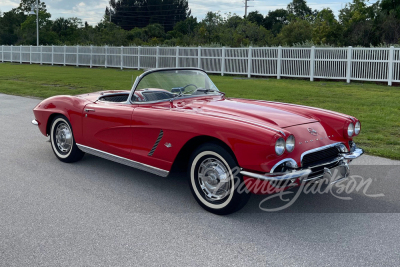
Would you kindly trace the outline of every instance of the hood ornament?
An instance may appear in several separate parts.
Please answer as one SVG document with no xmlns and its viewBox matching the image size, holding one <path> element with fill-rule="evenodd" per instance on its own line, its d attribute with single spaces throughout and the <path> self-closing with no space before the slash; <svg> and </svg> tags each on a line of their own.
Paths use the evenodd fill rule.
<svg viewBox="0 0 400 267">
<path fill-rule="evenodd" d="M 316 136 L 318 134 L 317 131 L 312 128 L 309 128 L 307 129 L 311 135 Z"/>
</svg>

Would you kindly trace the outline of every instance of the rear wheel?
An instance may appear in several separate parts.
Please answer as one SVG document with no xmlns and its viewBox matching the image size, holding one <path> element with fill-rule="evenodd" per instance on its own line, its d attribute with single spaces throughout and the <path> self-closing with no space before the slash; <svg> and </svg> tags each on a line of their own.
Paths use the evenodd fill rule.
<svg viewBox="0 0 400 267">
<path fill-rule="evenodd" d="M 238 190 L 244 186 L 237 186 L 243 184 L 243 177 L 240 175 L 238 165 L 233 156 L 218 144 L 210 143 L 206 143 L 197 148 L 193 153 L 190 159 L 189 164 L 190 187 L 193 195 L 198 203 L 206 210 L 213 213 L 221 215 L 229 214 L 240 210 L 248 201 L 250 194 L 243 190 Z"/>
<path fill-rule="evenodd" d="M 50 132 L 51 145 L 54 153 L 59 160 L 68 163 L 79 161 L 84 156 L 84 152 L 81 151 L 77 146 L 74 139 L 71 125 L 66 117 L 61 114 L 53 119 Z"/>
</svg>

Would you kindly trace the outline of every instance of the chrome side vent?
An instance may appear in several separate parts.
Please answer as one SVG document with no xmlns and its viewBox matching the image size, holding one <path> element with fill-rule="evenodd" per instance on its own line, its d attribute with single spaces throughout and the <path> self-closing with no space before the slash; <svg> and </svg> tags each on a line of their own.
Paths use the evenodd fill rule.
<svg viewBox="0 0 400 267">
<path fill-rule="evenodd" d="M 163 129 L 162 131 L 161 129 L 158 137 L 150 152 L 149 151 L 148 156 L 152 156 L 156 149 L 163 136 Z"/>
</svg>

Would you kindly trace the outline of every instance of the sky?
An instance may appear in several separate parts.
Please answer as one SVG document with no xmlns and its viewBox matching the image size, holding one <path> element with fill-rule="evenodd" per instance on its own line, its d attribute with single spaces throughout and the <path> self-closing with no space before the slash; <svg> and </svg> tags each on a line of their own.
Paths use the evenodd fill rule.
<svg viewBox="0 0 400 267">
<path fill-rule="evenodd" d="M 51 19 L 55 19 L 59 17 L 78 17 L 92 25 L 98 24 L 104 14 L 105 8 L 110 0 L 45 0 L 48 10 L 52 16 Z M 188 0 L 192 15 L 201 20 L 208 11 L 219 11 L 223 14 L 230 12 L 235 13 L 240 16 L 244 16 L 244 4 L 242 0 Z M 268 11 L 286 7 L 292 0 L 285 0 L 281 1 L 273 0 L 256 0 L 248 2 L 248 12 L 258 10 L 264 15 L 268 13 Z M 318 0 L 311 0 L 306 2 L 313 9 L 331 8 L 337 16 L 339 10 L 352 0 L 330 0 L 326 1 Z M 0 12 L 6 12 L 19 5 L 20 0 L 0 0 Z M 376 0 L 370 0 L 370 4 L 376 2 Z"/>
</svg>

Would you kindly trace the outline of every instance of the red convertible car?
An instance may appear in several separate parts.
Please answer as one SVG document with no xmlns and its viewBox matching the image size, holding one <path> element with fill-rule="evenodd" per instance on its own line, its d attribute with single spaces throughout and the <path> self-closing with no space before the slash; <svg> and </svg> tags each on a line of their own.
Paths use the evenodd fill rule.
<svg viewBox="0 0 400 267">
<path fill-rule="evenodd" d="M 232 98 L 226 98 L 224 93 L 220 92 L 203 70 L 190 68 L 160 69 L 148 71 L 138 77 L 130 91 L 105 91 L 74 96 L 54 96 L 43 101 L 33 109 L 35 119 L 31 122 L 38 126 L 42 134 L 50 137 L 52 149 L 59 160 L 69 163 L 78 161 L 87 153 L 101 157 L 164 177 L 168 175 L 174 165 L 187 167 L 189 185 L 194 197 L 204 209 L 217 214 L 227 214 L 237 211 L 245 205 L 251 193 L 266 193 L 265 188 L 284 190 L 305 183 L 318 181 L 327 175 L 332 175 L 332 168 L 341 175 L 334 182 L 344 179 L 349 175 L 348 163 L 363 154 L 363 150 L 357 147 L 352 139 L 360 133 L 360 121 L 355 117 L 317 108 L 277 102 Z"/>
</svg>

